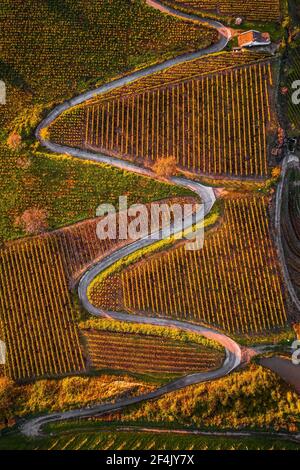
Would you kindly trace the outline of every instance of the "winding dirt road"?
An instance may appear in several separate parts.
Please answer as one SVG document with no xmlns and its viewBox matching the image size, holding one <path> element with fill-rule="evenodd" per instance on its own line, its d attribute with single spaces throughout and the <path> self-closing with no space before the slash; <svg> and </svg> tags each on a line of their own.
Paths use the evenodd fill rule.
<svg viewBox="0 0 300 470">
<path fill-rule="evenodd" d="M 113 403 L 100 404 L 92 407 L 73 410 L 61 413 L 53 413 L 26 421 L 21 427 L 21 432 L 28 436 L 38 436 L 42 426 L 47 423 L 69 419 L 84 418 L 118 410 L 130 405 L 147 400 L 155 399 L 166 393 L 180 389 L 189 385 L 220 378 L 234 370 L 241 362 L 242 355 L 240 346 L 229 337 L 213 329 L 185 322 L 169 319 L 163 319 L 131 315 L 119 312 L 107 312 L 96 308 L 88 301 L 87 290 L 91 282 L 97 275 L 117 261 L 130 254 L 155 242 L 150 235 L 117 250 L 85 272 L 80 281 L 78 291 L 81 302 L 85 309 L 92 315 L 103 316 L 123 321 L 166 326 L 193 332 L 214 340 L 221 344 L 225 348 L 226 358 L 221 368 L 215 370 L 202 373 L 191 374 L 169 383 L 147 394 Z M 217 30 L 219 34 L 219 41 L 205 49 L 192 53 L 184 54 L 160 64 L 155 65 L 135 72 L 130 75 L 117 79 L 94 90 L 88 91 L 57 106 L 38 126 L 36 132 L 37 139 L 48 149 L 56 153 L 66 153 L 78 158 L 105 163 L 129 171 L 155 178 L 155 174 L 150 170 L 139 167 L 132 163 L 105 155 L 59 145 L 42 138 L 41 131 L 46 128 L 59 116 L 67 110 L 93 97 L 98 96 L 146 76 L 183 62 L 221 51 L 225 48 L 230 38 L 231 32 L 219 22 L 187 14 L 161 4 L 158 0 L 146 0 L 148 5 L 165 13 L 182 19 L 209 26 Z M 201 197 L 204 208 L 204 216 L 210 212 L 215 202 L 215 195 L 213 189 L 187 179 L 174 177 L 169 179 L 170 183 L 189 188 Z M 173 227 L 174 233 L 180 228 Z"/>
</svg>

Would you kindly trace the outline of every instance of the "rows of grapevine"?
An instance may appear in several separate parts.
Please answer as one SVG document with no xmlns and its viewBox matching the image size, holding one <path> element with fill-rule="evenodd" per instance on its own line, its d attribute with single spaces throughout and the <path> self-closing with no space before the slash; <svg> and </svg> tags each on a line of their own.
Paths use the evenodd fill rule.
<svg viewBox="0 0 300 470">
<path fill-rule="evenodd" d="M 269 96 L 270 74 L 270 65 L 259 64 L 228 71 L 224 73 L 207 76 L 174 85 L 135 95 L 119 100 L 108 101 L 102 104 L 87 108 L 86 121 L 86 146 L 109 150 L 115 154 L 128 156 L 134 159 L 141 158 L 153 162 L 162 156 L 175 156 L 179 166 L 186 169 L 203 173 L 249 176 L 264 176 L 268 174 L 267 157 L 267 128 L 271 118 Z"/>
<path fill-rule="evenodd" d="M 85 122 L 80 107 L 81 125 L 77 121 L 78 110 L 73 112 L 77 130 L 72 131 L 73 120 L 72 113 L 58 120 L 53 125 L 52 137 L 56 142 L 78 146 L 78 140 L 85 142 L 83 146 L 122 157 L 153 163 L 159 158 L 166 156 L 175 156 L 178 166 L 195 172 L 219 175 L 242 176 L 257 176 L 262 177 L 268 175 L 268 139 L 273 120 L 271 105 L 271 96 L 273 84 L 272 71 L 270 62 L 263 60 L 253 63 L 254 58 L 247 53 L 237 54 L 225 53 L 210 58 L 198 59 L 137 81 L 130 85 L 120 88 L 85 106 Z M 66 130 L 67 117 L 69 118 L 69 130 Z M 260 56 L 255 54 L 256 62 Z M 62 136 L 57 140 L 58 133 Z"/>
<path fill-rule="evenodd" d="M 58 375 L 73 371 L 80 371 L 84 369 L 84 363 L 77 330 L 73 319 L 74 314 L 67 286 L 67 280 L 56 240 L 50 237 L 42 237 L 15 244 L 1 250 L 0 259 L 0 298 L 1 304 L 0 317 L 4 340 L 7 348 L 7 372 L 10 377 L 19 380 L 48 375 Z"/>
<path fill-rule="evenodd" d="M 186 344 L 163 338 L 151 336 L 136 335 L 94 330 L 85 330 L 84 335 L 86 339 L 91 366 L 98 369 L 117 369 L 126 370 L 143 373 L 174 373 L 178 374 L 196 371 L 203 371 L 215 368 L 222 363 L 222 353 L 198 345 Z"/>
<path fill-rule="evenodd" d="M 287 320 L 282 279 L 275 248 L 271 237 L 267 213 L 267 198 L 246 197 L 226 200 L 223 225 L 206 238 L 202 251 L 187 251 L 183 245 L 162 255 L 150 258 L 145 262 L 139 263 L 122 273 L 122 283 L 123 305 L 128 311 L 141 312 L 153 315 L 177 318 L 216 325 L 229 332 L 254 333 L 284 326 Z"/>
<path fill-rule="evenodd" d="M 260 21 L 279 21 L 280 17 L 280 0 L 257 0 L 254 2 L 246 2 L 242 0 L 167 0 L 164 2 L 175 7 L 182 7 L 193 10 L 208 11 L 212 11 L 224 16 L 241 17 L 249 19 L 247 20 Z"/>
<path fill-rule="evenodd" d="M 127 238 L 123 239 L 119 237 L 120 231 L 120 220 L 116 216 L 116 238 L 111 238 L 99 239 L 97 233 L 97 228 L 100 218 L 96 218 L 81 222 L 62 229 L 57 230 L 50 235 L 56 239 L 64 262 L 65 271 L 70 282 L 75 281 L 82 272 L 92 263 L 104 256 L 108 256 L 112 251 L 132 241 L 133 240 Z M 158 207 L 162 204 L 168 206 L 174 204 L 190 204 L 194 202 L 194 198 L 187 196 L 185 197 L 175 197 L 145 205 L 148 211 L 148 223 L 145 222 L 145 229 L 147 225 L 149 231 L 154 229 L 151 226 L 151 209 Z M 168 221 L 168 213 L 166 212 L 160 217 L 159 222 L 160 227 Z M 135 215 L 128 215 L 127 221 L 128 225 L 135 219 Z M 124 233 L 124 223 L 121 222 Z"/>
<path fill-rule="evenodd" d="M 69 288 L 74 286 L 79 277 L 91 264 L 109 254 L 118 247 L 130 242 L 130 240 L 110 239 L 101 240 L 97 237 L 96 226 L 99 219 L 90 219 L 50 233 L 10 243 L 0 251 L 0 294 L 1 298 L 0 311 L 0 338 L 6 342 L 8 349 L 8 374 L 15 379 L 24 379 L 37 376 L 54 375 L 80 370 L 84 367 L 78 340 L 77 328 L 73 323 L 73 308 L 71 304 Z M 180 203 L 192 201 L 190 197 L 183 198 L 169 198 L 168 203 Z M 110 287 L 104 292 L 110 303 L 118 300 L 110 295 Z M 134 218 L 129 216 L 128 222 Z"/>
<path fill-rule="evenodd" d="M 215 55 L 210 55 L 188 61 L 175 65 L 153 74 L 148 75 L 121 87 L 112 90 L 101 97 L 96 97 L 90 100 L 88 104 L 96 104 L 100 101 L 105 100 L 111 100 L 140 93 L 169 85 L 174 85 L 187 80 L 200 78 L 198 76 L 204 76 L 234 68 L 246 65 L 252 65 L 270 60 L 270 56 L 261 52 L 249 51 L 245 51 L 239 52 L 222 52 Z"/>
<path fill-rule="evenodd" d="M 59 126 L 55 121 L 51 127 L 51 139 L 55 142 L 59 142 L 63 134 L 64 137 L 64 144 L 69 145 L 73 147 L 80 147 L 84 144 L 84 140 L 82 130 L 82 123 L 85 118 L 85 113 L 83 108 L 78 107 L 63 114 L 58 122 Z M 72 122 L 72 126 L 70 126 L 70 118 Z"/>
<path fill-rule="evenodd" d="M 288 191 L 284 194 L 283 201 L 281 219 L 281 229 L 284 252 L 287 265 L 291 280 L 300 298 L 300 172 L 296 169 L 291 169 L 287 177 L 288 187 Z"/>
<path fill-rule="evenodd" d="M 96 230 L 97 222 L 96 218 L 55 231 L 52 236 L 57 240 L 59 251 L 62 257 L 66 274 L 68 279 L 71 283 L 75 281 L 82 272 L 93 262 L 110 253 L 117 245 L 120 246 L 127 241 L 113 240 L 108 239 L 100 240 L 97 236 Z"/>
<path fill-rule="evenodd" d="M 33 442 L 35 450 L 106 450 L 153 450 L 201 450 L 205 451 L 212 450 L 298 450 L 298 444 L 285 440 L 277 440 L 273 438 L 268 438 L 258 439 L 257 437 L 249 438 L 228 437 L 228 436 L 221 437 L 198 435 L 194 433 L 174 432 L 173 434 L 170 430 L 158 432 L 157 431 L 139 432 L 132 429 L 131 432 L 125 431 L 101 430 L 97 424 L 93 428 L 92 424 L 89 430 L 74 430 L 59 434 L 55 436 L 47 436 L 34 441 L 27 439 L 22 440 L 19 438 L 16 445 L 16 438 L 8 436 L 3 437 L 0 443 L 0 449 L 7 449 L 8 444 L 10 449 L 27 450 L 32 450 Z"/>
</svg>

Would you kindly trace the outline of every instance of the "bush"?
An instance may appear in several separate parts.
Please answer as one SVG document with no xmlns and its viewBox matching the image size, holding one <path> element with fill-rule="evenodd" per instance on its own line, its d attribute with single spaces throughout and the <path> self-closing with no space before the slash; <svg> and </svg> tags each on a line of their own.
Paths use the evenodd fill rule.
<svg viewBox="0 0 300 470">
<path fill-rule="evenodd" d="M 170 177 L 175 175 L 177 171 L 177 163 L 175 157 L 169 156 L 171 157 L 159 158 L 153 166 L 153 170 L 158 176 L 165 177 Z"/>
<path fill-rule="evenodd" d="M 24 211 L 23 215 L 16 218 L 15 224 L 20 227 L 28 234 L 36 234 L 40 233 L 44 231 L 48 228 L 47 216 L 47 212 L 45 209 L 35 208 L 30 208 Z"/>
<path fill-rule="evenodd" d="M 12 150 L 17 150 L 21 147 L 22 141 L 21 136 L 16 132 L 14 131 L 10 133 L 8 139 L 7 138 L 7 143 L 8 147 Z"/>
</svg>

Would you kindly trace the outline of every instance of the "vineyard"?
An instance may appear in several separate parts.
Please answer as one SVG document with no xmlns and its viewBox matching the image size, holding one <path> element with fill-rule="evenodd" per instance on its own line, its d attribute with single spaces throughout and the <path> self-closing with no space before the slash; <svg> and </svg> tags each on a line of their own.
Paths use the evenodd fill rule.
<svg viewBox="0 0 300 470">
<path fill-rule="evenodd" d="M 300 174 L 299 169 L 291 169 L 286 177 L 288 184 L 288 192 L 285 193 L 283 197 L 281 231 L 282 229 L 282 236 L 285 258 L 290 276 L 297 293 L 298 297 L 300 297 L 300 184 Z"/>
<path fill-rule="evenodd" d="M 273 75 L 272 66 L 268 58 L 260 54 L 241 53 L 225 53 L 194 60 L 139 80 L 116 90 L 64 114 L 54 122 L 50 128 L 51 139 L 57 143 L 91 149 L 117 156 L 152 164 L 160 157 L 175 156 L 178 167 L 199 173 L 218 175 L 264 177 L 268 175 L 268 146 L 272 133 L 276 127 L 272 105 L 273 87 Z"/>
<path fill-rule="evenodd" d="M 0 109 L 0 339 L 0 449 L 71 450 L 211 449 L 271 449 L 298 448 L 300 400 L 289 373 L 295 365 L 278 357 L 298 335 L 286 267 L 300 299 L 300 170 L 294 158 L 279 159 L 294 144 L 288 135 L 298 133 L 300 113 L 291 96 L 300 71 L 299 26 L 296 21 L 300 0 L 291 5 L 281 0 L 79 0 L 0 0 L 0 81 L 3 86 Z M 205 211 L 205 240 L 195 252 L 186 238 L 200 225 L 195 216 L 196 202 Z M 238 47 L 240 32 L 252 29 L 260 47 Z M 271 37 L 270 47 L 261 47 L 257 28 Z M 163 231 L 163 240 L 155 236 L 166 222 L 175 235 Z M 177 237 L 179 222 L 184 222 L 184 238 Z M 275 355 L 273 365 L 261 357 Z M 126 197 L 127 212 L 122 211 L 122 196 Z"/>
<path fill-rule="evenodd" d="M 9 106 L 0 108 L 0 120 L 3 115 L 6 121 L 29 104 L 40 102 L 46 103 L 70 96 L 88 87 L 97 80 L 103 81 L 112 76 L 129 70 L 137 65 L 161 59 L 166 56 L 175 55 L 180 51 L 195 50 L 205 47 L 215 41 L 217 36 L 214 30 L 163 15 L 148 7 L 140 0 L 131 3 L 118 0 L 111 2 L 104 0 L 79 0 L 75 3 L 71 0 L 41 2 L 37 0 L 27 0 L 26 4 L 12 0 L 2 0 L 0 14 L 0 40 L 3 48 L 1 56 L 1 77 L 9 86 L 8 92 Z M 74 50 L 76 50 L 76 60 L 74 60 Z"/>
<path fill-rule="evenodd" d="M 38 205 L 49 213 L 49 228 L 54 229 L 94 216 L 97 205 L 115 194 L 116 187 L 125 192 L 133 192 L 140 183 L 144 190 L 138 189 L 139 197 L 145 196 L 145 201 L 149 201 L 147 188 L 133 176 L 107 167 L 96 168 L 78 161 L 70 162 L 57 157 L 51 158 L 44 152 L 34 153 L 22 144 L 19 150 L 11 153 L 6 144 L 7 137 L 15 125 L 15 118 L 26 127 L 26 132 L 21 133 L 24 138 L 32 137 L 33 131 L 41 118 L 41 109 L 46 112 L 58 102 L 76 95 L 87 89 L 137 67 L 168 58 L 182 52 L 197 50 L 215 41 L 217 36 L 214 30 L 164 15 L 146 6 L 142 0 L 131 2 L 120 0 L 77 0 L 52 1 L 29 0 L 25 2 L 17 0 L 1 0 L 0 16 L 1 68 L 0 79 L 5 81 L 7 92 L 7 106 L 0 106 L 0 210 L 2 215 L 0 219 L 0 235 L 6 240 L 24 235 L 14 224 L 14 218 L 32 205 Z M 149 181 L 153 193 L 160 191 L 155 182 Z M 20 168 L 19 159 L 27 160 L 28 168 Z M 35 124 L 31 119 L 39 113 Z"/>
<path fill-rule="evenodd" d="M 278 449 L 298 449 L 298 445 L 288 442 L 284 443 L 270 439 L 266 439 L 258 442 L 254 439 L 245 440 L 241 439 L 238 443 L 236 439 L 231 439 L 226 438 L 220 439 L 190 435 L 186 436 L 152 433 L 150 432 L 146 433 L 132 432 L 134 433 L 122 432 L 109 433 L 96 431 L 95 433 L 75 433 L 71 436 L 64 436 L 55 439 L 51 438 L 48 442 L 48 447 L 40 446 L 41 449 L 56 450 L 120 450 L 138 450 L 143 449 L 147 450 L 156 449 L 168 450 L 172 449 L 176 450 L 180 449 L 189 450 L 197 449 L 201 450 L 242 449 L 263 449 L 267 450 Z"/>
<path fill-rule="evenodd" d="M 87 342 L 87 347 L 92 368 L 103 369 L 123 370 L 142 373 L 171 374 L 181 374 L 191 372 L 198 372 L 216 368 L 221 365 L 223 357 L 222 353 L 198 345 L 190 344 L 185 344 L 167 339 L 153 336 L 149 336 L 92 330 L 85 330 L 84 335 Z"/>
<path fill-rule="evenodd" d="M 206 236 L 203 249 L 198 251 L 186 251 L 184 246 L 173 249 L 159 256 L 154 256 L 123 271 L 117 282 L 111 283 L 109 276 L 103 283 L 94 283 L 89 292 L 90 300 L 96 305 L 102 306 L 102 298 L 107 308 L 108 297 L 118 299 L 118 308 L 133 312 L 211 324 L 231 333 L 256 333 L 283 327 L 288 320 L 284 301 L 283 282 L 275 248 L 271 235 L 267 213 L 268 209 L 268 198 L 251 196 L 225 199 L 224 219 L 221 227 Z"/>
<path fill-rule="evenodd" d="M 1 254 L 1 318 L 2 334 L 7 344 L 8 350 L 8 374 L 15 379 L 24 379 L 38 376 L 63 374 L 72 371 L 78 371 L 84 368 L 83 359 L 79 343 L 77 328 L 73 321 L 74 313 L 69 291 L 69 285 L 73 285 L 80 272 L 95 260 L 105 255 L 116 245 L 116 241 L 104 240 L 100 241 L 96 235 L 96 220 L 91 220 L 57 231 L 52 234 L 41 237 L 34 237 L 29 241 L 12 243 Z"/>
<path fill-rule="evenodd" d="M 284 441 L 268 437 L 258 438 L 214 437 L 180 433 L 164 432 L 161 433 L 153 432 L 124 431 L 113 431 L 110 427 L 110 432 L 98 426 L 89 425 L 90 430 L 82 431 L 72 430 L 53 437 L 42 437 L 34 444 L 36 450 L 108 450 L 114 451 L 121 450 L 182 450 L 251 450 L 290 450 L 298 450 L 298 444 L 288 441 Z M 32 440 L 19 436 L 9 434 L 2 437 L 0 444 L 0 449 L 17 449 L 21 450 L 32 449 Z M 86 428 L 88 423 L 84 423 Z"/>
<path fill-rule="evenodd" d="M 0 337 L 6 342 L 8 350 L 8 375 L 17 380 L 48 375 L 60 375 L 65 373 L 84 369 L 83 359 L 78 337 L 78 331 L 74 321 L 74 309 L 72 305 L 69 289 L 74 286 L 80 274 L 92 264 L 131 240 L 107 239 L 101 240 L 97 237 L 96 228 L 99 219 L 91 219 L 44 235 L 9 243 L 0 253 L 0 273 L 1 277 L 0 294 L 1 298 L 0 321 Z M 194 199 L 188 198 L 172 198 L 165 202 L 172 203 L 190 202 Z"/>
<path fill-rule="evenodd" d="M 164 3 L 174 7 L 182 7 L 189 10 L 197 12 L 198 11 L 210 11 L 224 16 L 235 17 L 242 17 L 248 20 L 259 21 L 274 21 L 278 22 L 280 19 L 280 0 L 258 0 L 250 2 L 246 2 L 242 0 L 164 0 Z"/>
<path fill-rule="evenodd" d="M 7 372 L 10 377 L 19 380 L 48 375 L 59 375 L 73 371 L 79 371 L 85 369 L 81 348 L 79 344 L 78 330 L 74 322 L 74 313 L 68 285 L 73 285 L 78 274 L 93 261 L 108 252 L 116 242 L 107 240 L 100 241 L 96 235 L 96 220 L 90 220 L 46 235 L 12 243 L 1 251 L 0 263 L 1 285 L 0 289 L 1 301 L 0 315 L 2 336 L 7 345 L 8 368 Z"/>
<path fill-rule="evenodd" d="M 1 329 L 4 333 L 4 340 L 7 346 L 8 370 L 8 375 L 13 378 L 19 380 L 48 375 L 55 375 L 84 370 L 84 363 L 79 341 L 78 332 L 74 322 L 74 316 L 69 292 L 67 286 L 67 281 L 56 241 L 49 237 L 32 239 L 1 250 L 0 256 L 1 296 Z"/>
<path fill-rule="evenodd" d="M 80 221 L 95 217 L 97 207 L 103 203 L 112 203 L 117 209 L 120 195 L 127 195 L 129 205 L 136 203 L 144 203 L 167 198 L 171 196 L 192 195 L 191 191 L 169 184 L 100 164 L 90 162 L 89 165 L 71 157 L 47 155 L 40 153 L 28 156 L 14 152 L 6 151 L 5 156 L 5 165 L 0 166 L 0 191 L 2 195 L 0 202 L 0 209 L 2 216 L 0 220 L 0 235 L 5 240 L 21 237 L 27 233 L 15 223 L 25 210 L 36 207 L 45 209 L 47 217 L 47 226 L 51 230 L 70 225 Z M 12 190 L 15 197 L 11 198 Z"/>
</svg>

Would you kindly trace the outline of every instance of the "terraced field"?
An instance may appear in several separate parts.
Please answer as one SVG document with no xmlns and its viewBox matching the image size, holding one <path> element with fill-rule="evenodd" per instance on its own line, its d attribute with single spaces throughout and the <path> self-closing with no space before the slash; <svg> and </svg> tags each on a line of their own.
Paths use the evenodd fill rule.
<svg viewBox="0 0 300 470">
<path fill-rule="evenodd" d="M 192 434 L 172 433 L 141 432 L 115 431 L 110 429 L 102 431 L 101 428 L 94 431 L 78 432 L 73 432 L 51 437 L 44 437 L 35 442 L 35 449 L 40 450 L 141 450 L 139 449 L 149 450 L 153 449 L 160 450 L 216 450 L 227 449 L 233 450 L 262 449 L 267 450 L 298 449 L 299 447 L 297 443 L 264 437 L 263 439 L 256 438 L 212 437 L 196 436 Z M 19 450 L 32 449 L 32 440 L 24 438 L 20 436 L 10 435 L 1 439 L 0 444 L 0 449 L 16 449 L 16 445 Z"/>
<path fill-rule="evenodd" d="M 235 374 L 231 374 L 246 358 L 237 342 L 225 334 L 258 334 L 283 329 L 288 321 L 284 285 L 269 218 L 270 197 L 255 193 L 233 193 L 217 189 L 216 196 L 223 195 L 224 211 L 221 223 L 207 234 L 203 249 L 186 252 L 184 243 L 140 261 L 95 282 L 88 266 L 116 249 L 113 259 L 121 263 L 125 252 L 136 254 L 138 244 L 131 244 L 132 251 L 121 250 L 119 240 L 101 242 L 96 238 L 95 221 L 88 221 L 52 233 L 3 246 L 0 253 L 1 298 L 0 331 L 8 347 L 7 373 L 15 380 L 37 379 L 44 376 L 81 373 L 92 370 L 116 369 L 145 374 L 192 374 L 147 392 L 128 397 L 126 387 L 123 398 L 111 403 L 100 402 L 90 409 L 79 402 L 70 400 L 68 412 L 53 410 L 47 417 L 35 416 L 25 421 L 20 428 L 24 435 L 35 437 L 46 423 L 77 418 L 93 418 L 104 411 L 113 419 L 113 412 L 134 404 L 127 412 L 135 419 L 191 425 L 231 428 L 250 427 L 296 430 L 298 397 L 273 375 L 253 364 Z M 56 107 L 38 126 L 35 135 L 41 144 L 57 153 L 61 151 L 79 158 L 97 160 L 142 174 L 142 169 L 123 160 L 130 160 L 150 167 L 161 157 L 175 156 L 179 169 L 210 176 L 267 178 L 270 172 L 268 156 L 278 125 L 275 111 L 276 59 L 260 53 L 240 52 L 215 53 L 226 46 L 230 31 L 216 22 L 209 22 L 217 31 L 199 27 L 194 17 L 191 36 L 183 26 L 183 38 L 170 35 L 170 42 L 176 43 L 176 53 L 197 48 L 202 33 L 201 47 L 211 44 L 219 32 L 219 41 L 203 53 L 206 57 L 181 63 L 154 74 L 144 72 L 144 77 L 128 84 L 101 96 L 102 88 L 83 94 Z M 72 432 L 31 441 L 30 447 L 52 449 L 102 449 L 181 448 L 205 448 L 214 445 L 207 436 L 182 436 L 163 439 L 162 434 L 117 432 L 111 429 L 100 432 Z M 80 336 L 70 290 L 83 272 L 78 294 L 83 306 L 94 315 L 126 320 L 126 313 L 104 312 L 100 308 L 124 309 L 132 315 L 128 321 L 150 323 L 149 317 L 163 317 L 174 321 L 152 320 L 154 326 L 172 324 L 177 330 L 217 341 L 226 348 L 226 362 L 220 352 L 205 347 L 201 344 L 179 344 L 173 339 L 90 328 L 84 331 L 86 351 L 79 341 Z M 115 51 L 118 66 L 114 69 L 114 60 L 106 62 L 98 81 L 102 83 L 115 72 L 127 72 L 130 66 L 140 66 L 145 59 L 136 48 L 145 48 L 147 63 L 173 54 L 174 50 L 153 45 L 148 49 L 149 36 L 135 35 L 134 24 L 146 6 L 135 0 L 128 15 L 128 23 L 116 41 L 108 35 L 101 38 L 105 44 L 103 61 L 110 50 Z M 92 50 L 98 50 L 93 39 L 101 36 L 93 15 L 93 8 L 102 8 L 106 2 L 75 5 L 67 0 L 62 11 L 57 2 L 47 2 L 42 7 L 52 11 L 52 28 L 60 46 L 65 13 L 72 24 L 69 43 L 63 48 L 75 51 L 77 38 L 83 46 L 92 40 Z M 49 34 L 51 48 L 62 63 L 62 70 L 72 70 L 64 88 L 60 89 L 60 77 L 51 84 L 51 100 L 58 101 L 81 88 L 86 90 L 95 78 L 95 70 L 84 65 L 91 62 L 101 69 L 88 51 L 80 51 L 83 62 L 73 77 L 72 60 L 62 62 Z M 21 77 L 20 55 L 10 53 L 16 60 L 9 69 L 10 87 L 15 88 Z M 56 62 L 48 60 L 49 70 L 32 68 L 29 83 L 39 85 Z M 207 188 L 201 192 L 206 196 L 206 215 L 210 214 L 215 198 L 213 188 Z M 278 20 L 276 8 L 271 12 L 269 0 L 263 8 L 268 20 Z M 28 441 L 15 433 L 14 447 L 28 447 Z M 192 186 L 191 180 L 172 178 L 181 189 Z M 109 8 L 120 7 L 120 17 L 124 14 L 124 2 L 108 2 Z M 35 95 L 24 81 L 21 88 L 29 100 Z M 40 37 L 50 18 L 43 27 L 34 29 L 38 45 L 43 43 Z M 26 20 L 26 7 L 17 9 L 16 16 Z M 23 54 L 27 67 L 26 52 L 39 49 L 28 43 Z M 233 14 L 242 6 L 239 0 L 231 4 Z M 123 162 L 103 157 L 101 153 L 122 158 Z M 9 22 L 13 20 L 10 4 L 6 1 Z M 169 30 L 164 20 L 160 38 Z M 137 41 L 126 40 L 122 34 L 131 34 Z M 60 110 L 72 108 L 53 121 Z M 83 381 L 72 378 L 69 385 L 73 386 Z M 264 21 L 259 5 L 256 18 Z M 130 83 L 129 75 L 116 83 Z M 94 266 L 100 271 L 107 260 Z M 27 8 L 36 15 L 36 4 Z M 108 31 L 113 28 L 107 12 Z M 73 148 L 62 149 L 54 143 L 66 145 Z M 252 7 L 244 13 L 251 19 Z M 65 185 L 73 185 L 72 174 Z M 124 187 L 116 184 L 116 195 Z M 227 447 L 229 440 L 215 445 Z M 7 434 L 6 449 L 12 444 Z M 122 389 L 117 378 L 113 386 Z M 262 188 L 267 195 L 269 185 L 265 184 Z M 4 122 L 9 122 L 12 116 L 4 116 Z M 35 126 L 31 123 L 27 139 Z M 161 3 L 152 2 L 160 10 Z M 78 72 L 83 83 L 77 82 Z M 89 299 L 83 297 L 88 289 Z"/>
<path fill-rule="evenodd" d="M 207 235 L 202 250 L 192 252 L 188 251 L 182 246 L 134 265 L 122 273 L 118 280 L 108 278 L 102 283 L 95 283 L 90 287 L 89 296 L 92 303 L 97 306 L 102 306 L 103 295 L 109 288 L 110 296 L 119 301 L 118 308 L 131 312 L 203 322 L 217 326 L 228 332 L 237 333 L 256 333 L 283 327 L 287 321 L 287 316 L 281 271 L 271 233 L 268 218 L 268 198 L 250 195 L 225 199 L 224 219 L 222 224 L 218 229 Z"/>
<path fill-rule="evenodd" d="M 69 98 L 132 69 L 207 46 L 216 40 L 217 34 L 214 30 L 164 15 L 145 5 L 144 1 L 104 0 L 28 0 L 24 2 L 17 0 L 1 0 L 0 17 L 0 40 L 1 44 L 0 79 L 5 81 L 7 92 L 7 106 L 0 106 L 0 236 L 5 240 L 24 236 L 24 232 L 15 226 L 15 219 L 28 208 L 38 206 L 47 211 L 49 228 L 54 229 L 94 216 L 97 204 L 120 195 L 122 191 L 130 193 L 130 185 L 133 190 L 141 183 L 132 180 L 133 175 L 119 173 L 108 167 L 97 169 L 93 166 L 56 157 L 52 158 L 45 152 L 37 152 L 31 146 L 34 129 L 42 118 L 42 114 L 62 100 Z M 13 131 L 22 135 L 23 142 L 16 151 L 11 151 L 6 144 L 8 136 Z M 146 188 L 139 188 L 139 196 L 146 196 L 144 202 L 149 202 Z M 154 194 L 158 191 L 151 185 Z M 116 195 L 116 186 L 120 192 Z"/>
<path fill-rule="evenodd" d="M 0 315 L 1 336 L 7 345 L 7 372 L 10 377 L 20 380 L 48 375 L 57 375 L 84 370 L 85 366 L 75 321 L 75 310 L 72 300 L 70 290 L 84 270 L 94 262 L 108 255 L 113 250 L 130 242 L 130 240 L 109 239 L 101 240 L 97 237 L 96 226 L 100 219 L 91 219 L 50 233 L 10 243 L 0 251 L 0 274 L 1 278 L 0 289 L 1 306 Z M 166 203 L 182 203 L 194 200 L 189 198 L 170 198 Z"/>
<path fill-rule="evenodd" d="M 92 367 L 96 369 L 106 369 L 123 370 L 141 373 L 162 374 L 168 376 L 168 374 L 182 374 L 190 372 L 195 372 L 206 371 L 221 366 L 223 358 L 223 353 L 202 346 L 190 343 L 189 344 L 153 336 L 147 336 L 135 334 L 126 334 L 111 332 L 92 330 L 85 330 L 84 335 L 87 342 L 87 348 Z"/>
<path fill-rule="evenodd" d="M 209 56 L 169 68 L 164 71 L 136 81 L 131 84 L 113 91 L 63 114 L 50 126 L 50 137 L 53 142 L 73 147 L 86 148 L 152 165 L 159 157 L 174 156 L 179 167 L 195 172 L 216 175 L 264 177 L 268 175 L 268 145 L 277 126 L 273 108 L 274 78 L 270 59 L 261 54 L 244 52 L 242 53 L 224 53 Z"/>
<path fill-rule="evenodd" d="M 164 0 L 164 3 L 172 6 L 186 9 L 191 11 L 200 12 L 211 12 L 219 14 L 223 16 L 232 17 L 242 17 L 248 20 L 259 21 L 279 21 L 281 13 L 280 6 L 280 0 L 257 0 L 249 2 L 246 2 L 242 0 Z"/>
<path fill-rule="evenodd" d="M 30 240 L 10 246 L 1 252 L 0 257 L 1 291 L 1 312 L 0 316 L 3 339 L 7 346 L 7 362 L 6 366 L 8 375 L 15 380 L 21 380 L 48 375 L 60 375 L 69 372 L 82 371 L 85 367 L 79 342 L 78 331 L 74 321 L 74 313 L 67 284 L 67 280 L 59 250 L 57 240 L 49 237 L 43 237 Z"/>
</svg>

